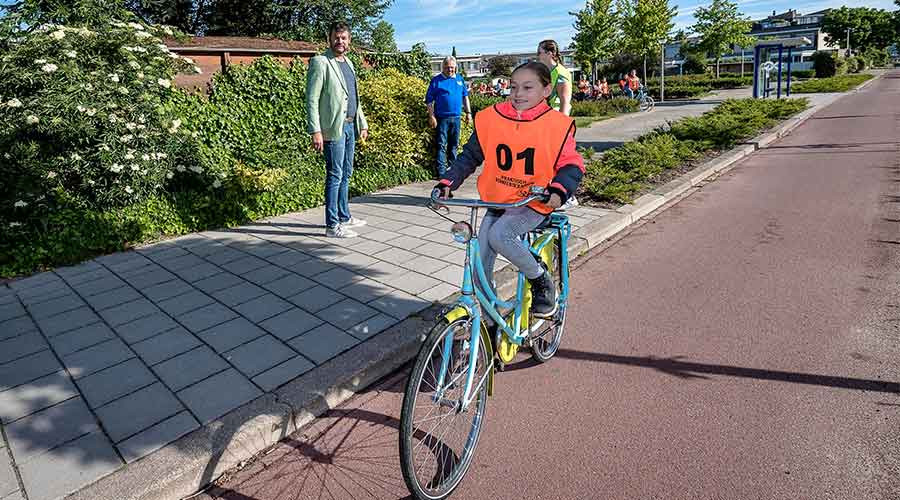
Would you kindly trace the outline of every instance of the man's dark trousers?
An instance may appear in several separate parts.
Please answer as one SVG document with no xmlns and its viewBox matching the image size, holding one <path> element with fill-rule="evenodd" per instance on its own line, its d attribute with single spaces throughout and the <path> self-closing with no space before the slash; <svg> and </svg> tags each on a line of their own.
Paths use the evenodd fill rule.
<svg viewBox="0 0 900 500">
<path fill-rule="evenodd" d="M 437 171 L 439 178 L 443 178 L 457 157 L 457 152 L 459 140 L 460 124 L 460 116 L 437 117 Z"/>
</svg>

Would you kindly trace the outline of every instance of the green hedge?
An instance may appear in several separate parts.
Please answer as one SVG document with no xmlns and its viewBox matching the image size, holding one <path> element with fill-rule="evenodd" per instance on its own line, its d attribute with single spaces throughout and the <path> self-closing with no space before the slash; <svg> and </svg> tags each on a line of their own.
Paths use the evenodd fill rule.
<svg viewBox="0 0 900 500">
<path fill-rule="evenodd" d="M 665 80 L 665 92 L 667 98 L 691 98 L 701 96 L 713 90 L 740 88 L 752 85 L 752 76 L 729 75 L 718 78 L 706 74 L 696 75 L 667 76 Z M 649 79 L 648 89 L 654 98 L 660 98 L 660 78 Z"/>
<path fill-rule="evenodd" d="M 660 129 L 608 151 L 599 159 L 586 158 L 586 175 L 583 185 L 584 192 L 594 200 L 624 203 L 630 202 L 633 195 L 643 188 L 644 183 L 665 170 L 679 166 L 711 150 L 723 150 L 731 147 L 740 141 L 751 137 L 780 120 L 788 117 L 806 108 L 808 104 L 807 99 L 767 100 L 742 99 L 738 100 L 728 100 L 700 117 L 682 119 L 672 124 L 668 130 Z"/>
<path fill-rule="evenodd" d="M 847 73 L 848 69 L 848 64 L 846 58 L 841 55 L 836 51 L 818 51 L 813 54 L 813 61 L 816 78 L 827 78 L 835 76 L 839 76 Z"/>
<path fill-rule="evenodd" d="M 845 92 L 850 90 L 870 79 L 874 76 L 870 74 L 851 74 L 825 78 L 820 78 L 797 83 L 791 86 L 792 93 L 811 93 L 834 92 Z"/>
<path fill-rule="evenodd" d="M 638 102 L 634 99 L 623 97 L 616 97 L 608 100 L 582 101 L 573 102 L 571 115 L 577 117 L 596 117 L 626 113 L 638 111 Z"/>
<path fill-rule="evenodd" d="M 247 67 L 237 67 L 215 77 L 210 96 L 177 94 L 164 106 L 166 113 L 176 113 L 198 142 L 198 163 L 190 166 L 204 172 L 194 183 L 189 178 L 168 190 L 122 207 L 96 208 L 62 191 L 53 194 L 53 209 L 45 210 L 26 224 L 0 227 L 0 275 L 8 277 L 79 262 L 84 259 L 165 237 L 244 223 L 251 220 L 317 206 L 323 204 L 324 159 L 313 151 L 305 127 L 305 66 L 297 60 L 288 68 L 266 57 Z M 396 185 L 433 178 L 433 132 L 428 126 L 423 99 L 427 82 L 390 69 L 372 72 L 359 82 L 360 97 L 370 123 L 370 139 L 359 147 L 351 189 L 353 196 Z M 217 189 L 210 189 L 202 178 L 220 179 Z M 466 141 L 472 127 L 465 127 L 460 142 Z"/>
</svg>

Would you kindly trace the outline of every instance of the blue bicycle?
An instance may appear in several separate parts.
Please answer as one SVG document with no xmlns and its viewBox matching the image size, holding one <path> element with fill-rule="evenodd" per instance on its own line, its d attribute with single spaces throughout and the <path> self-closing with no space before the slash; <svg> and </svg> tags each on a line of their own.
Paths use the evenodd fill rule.
<svg viewBox="0 0 900 500">
<path fill-rule="evenodd" d="M 439 190 L 432 191 L 431 200 L 434 205 L 467 207 L 471 209 L 469 222 L 455 222 L 450 231 L 456 241 L 467 244 L 460 299 L 443 313 L 439 322 L 424 339 L 406 385 L 402 409 L 399 445 L 403 477 L 412 495 L 421 500 L 433 500 L 447 498 L 461 482 L 472 461 L 482 427 L 487 397 L 492 395 L 494 371 L 513 361 L 520 347 L 530 347 L 534 359 L 541 363 L 549 360 L 558 350 L 565 325 L 569 278 L 567 244 L 572 230 L 568 217 L 560 213 L 551 213 L 538 228 L 523 237 L 523 243 L 552 274 L 557 287 L 558 311 L 552 318 L 535 318 L 530 311 L 531 298 L 530 285 L 521 272 L 518 276 L 515 295 L 510 301 L 501 300 L 493 290 L 482 266 L 477 235 L 478 209 L 504 209 L 523 206 L 534 200 L 546 201 L 547 196 L 543 189 L 534 188 L 530 196 L 518 202 L 509 204 L 488 203 L 480 200 L 438 199 Z M 492 319 L 497 328 L 492 335 L 483 321 L 483 312 Z"/>
</svg>

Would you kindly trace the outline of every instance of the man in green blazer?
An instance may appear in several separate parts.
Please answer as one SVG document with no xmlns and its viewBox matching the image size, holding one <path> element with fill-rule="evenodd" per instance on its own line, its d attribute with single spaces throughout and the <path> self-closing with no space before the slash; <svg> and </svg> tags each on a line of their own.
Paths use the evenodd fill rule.
<svg viewBox="0 0 900 500">
<path fill-rule="evenodd" d="M 346 23 L 335 23 L 329 31 L 330 48 L 324 54 L 310 58 L 306 90 L 307 128 L 312 137 L 313 147 L 324 154 L 326 166 L 325 197 L 325 214 L 326 236 L 341 238 L 356 237 L 357 233 L 352 228 L 363 226 L 366 222 L 350 215 L 348 202 L 349 180 L 352 173 L 356 138 L 364 142 L 368 135 L 368 126 L 358 97 L 356 73 L 352 63 L 345 55 L 350 47 L 350 30 Z"/>
</svg>

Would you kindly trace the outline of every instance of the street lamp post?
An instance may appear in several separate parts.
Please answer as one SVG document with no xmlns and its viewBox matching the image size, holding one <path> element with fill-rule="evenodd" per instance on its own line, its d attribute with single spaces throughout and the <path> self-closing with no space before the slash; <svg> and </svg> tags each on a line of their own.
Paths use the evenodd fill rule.
<svg viewBox="0 0 900 500">
<path fill-rule="evenodd" d="M 852 31 L 851 27 L 846 29 L 847 39 L 847 55 L 848 57 L 852 56 L 852 53 L 850 45 L 850 32 Z"/>
</svg>

